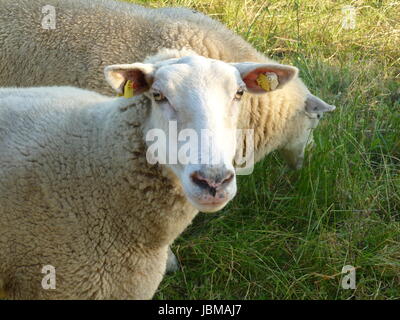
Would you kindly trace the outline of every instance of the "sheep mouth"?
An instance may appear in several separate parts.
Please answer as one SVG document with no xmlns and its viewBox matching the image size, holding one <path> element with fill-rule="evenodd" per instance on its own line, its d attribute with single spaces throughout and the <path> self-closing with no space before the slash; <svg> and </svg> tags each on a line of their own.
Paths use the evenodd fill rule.
<svg viewBox="0 0 400 320">
<path fill-rule="evenodd" d="M 234 197 L 227 194 L 226 194 L 221 197 L 218 196 L 218 194 L 214 197 L 210 197 L 209 194 L 204 194 L 203 196 L 195 197 L 188 197 L 190 201 L 199 211 L 204 212 L 215 212 L 220 210 L 225 207 L 228 202 Z"/>
<path fill-rule="evenodd" d="M 209 206 L 215 206 L 223 204 L 227 202 L 229 200 L 225 199 L 223 200 L 213 199 L 215 200 L 207 201 L 198 201 L 199 204 Z"/>
<path fill-rule="evenodd" d="M 202 204 L 198 203 L 196 206 L 197 209 L 201 212 L 207 213 L 211 213 L 216 212 L 224 208 L 228 201 L 223 201 L 225 202 L 215 203 L 206 203 Z"/>
</svg>

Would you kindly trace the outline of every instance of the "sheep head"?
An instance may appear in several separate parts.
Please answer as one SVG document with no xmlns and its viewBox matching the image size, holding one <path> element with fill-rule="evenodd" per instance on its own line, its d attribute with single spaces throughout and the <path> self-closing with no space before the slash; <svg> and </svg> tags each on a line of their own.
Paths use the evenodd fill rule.
<svg viewBox="0 0 400 320">
<path fill-rule="evenodd" d="M 233 164 L 236 148 L 237 128 L 243 92 L 263 93 L 282 86 L 298 73 L 296 68 L 274 64 L 244 63 L 231 64 L 193 54 L 187 56 L 180 56 L 150 63 L 139 63 L 109 66 L 105 70 L 106 80 L 120 94 L 124 94 L 129 80 L 129 91 L 138 94 L 143 94 L 150 100 L 151 110 L 146 126 L 147 156 L 149 162 L 167 166 L 178 177 L 187 198 L 195 207 L 204 212 L 212 212 L 223 208 L 236 194 L 236 176 Z M 265 82 L 257 81 L 263 73 L 276 81 L 266 90 Z"/>
</svg>

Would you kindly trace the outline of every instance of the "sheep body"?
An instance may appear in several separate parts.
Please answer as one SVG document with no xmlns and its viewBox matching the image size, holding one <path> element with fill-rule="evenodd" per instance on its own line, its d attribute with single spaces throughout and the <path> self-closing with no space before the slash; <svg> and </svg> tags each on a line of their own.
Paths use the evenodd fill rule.
<svg viewBox="0 0 400 320">
<path fill-rule="evenodd" d="M 110 98 L 83 89 L 55 87 L 27 89 L 0 89 L 0 164 L 0 282 L 9 298 L 70 299 L 147 299 L 152 297 L 164 273 L 168 246 L 191 221 L 198 211 L 185 200 L 180 185 L 164 170 L 157 166 L 150 166 L 143 155 L 145 150 L 141 126 L 147 113 L 147 102 L 142 98 L 136 98 L 134 107 L 126 108 L 130 100 Z M 53 265 L 56 270 L 56 289 L 43 290 L 41 284 L 44 275 L 40 272 L 45 264 Z"/>
<path fill-rule="evenodd" d="M 154 54 L 161 48 L 189 48 L 204 56 L 229 62 L 252 61 L 266 63 L 274 62 L 256 50 L 239 36 L 235 34 L 220 23 L 200 13 L 184 8 L 172 8 L 150 9 L 137 5 L 109 0 L 92 1 L 82 0 L 23 0 L 16 2 L 12 0 L 3 0 L 0 6 L 0 43 L 2 47 L 0 54 L 0 86 L 72 85 L 93 90 L 106 94 L 112 93 L 106 85 L 101 74 L 105 65 L 120 62 L 142 61 L 146 56 Z M 255 160 L 258 161 L 273 150 L 281 149 L 290 166 L 296 168 L 301 167 L 305 146 L 312 141 L 311 131 L 316 121 L 307 117 L 304 111 L 308 90 L 298 78 L 283 88 L 261 96 L 246 94 L 243 100 L 240 128 L 255 130 Z M 44 16 L 40 9 L 46 5 L 53 5 L 56 11 L 56 29 L 52 30 L 43 29 L 41 23 Z"/>
</svg>

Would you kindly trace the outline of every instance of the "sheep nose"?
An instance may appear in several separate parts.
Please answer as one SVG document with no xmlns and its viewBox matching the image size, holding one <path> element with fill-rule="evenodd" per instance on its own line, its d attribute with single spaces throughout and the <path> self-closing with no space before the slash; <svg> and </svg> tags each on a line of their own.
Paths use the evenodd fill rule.
<svg viewBox="0 0 400 320">
<path fill-rule="evenodd" d="M 221 172 L 217 174 L 210 175 L 203 171 L 204 170 L 197 171 L 191 174 L 191 178 L 192 182 L 202 189 L 207 190 L 213 198 L 216 194 L 216 193 L 221 190 L 228 186 L 233 180 L 236 174 L 231 170 L 226 170 L 226 169 Z"/>
</svg>

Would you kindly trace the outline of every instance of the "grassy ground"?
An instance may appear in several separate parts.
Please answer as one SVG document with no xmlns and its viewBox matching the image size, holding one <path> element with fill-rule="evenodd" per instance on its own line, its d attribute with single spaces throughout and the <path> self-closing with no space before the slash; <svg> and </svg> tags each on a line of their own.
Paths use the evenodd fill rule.
<svg viewBox="0 0 400 320">
<path fill-rule="evenodd" d="M 344 1 L 214 0 L 138 1 L 155 7 L 180 5 L 194 8 L 220 20 L 270 57 L 299 67 L 302 77 L 313 93 L 339 108 L 325 118 L 315 132 L 317 146 L 307 158 L 303 170 L 296 172 L 288 171 L 277 154 L 272 154 L 256 166 L 253 175 L 239 178 L 239 194 L 225 210 L 215 214 L 200 214 L 190 228 L 176 242 L 173 248 L 182 264 L 182 271 L 164 278 L 156 297 L 162 299 L 398 299 L 400 295 L 400 61 L 400 1 Z M 341 270 L 344 265 L 356 266 L 357 290 L 344 290 L 341 286 Z M 356 7 L 356 29 L 341 28 L 343 17 L 342 8 L 345 4 Z"/>
</svg>

